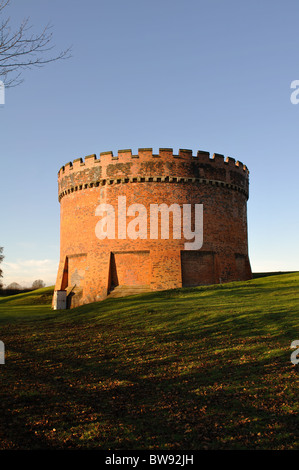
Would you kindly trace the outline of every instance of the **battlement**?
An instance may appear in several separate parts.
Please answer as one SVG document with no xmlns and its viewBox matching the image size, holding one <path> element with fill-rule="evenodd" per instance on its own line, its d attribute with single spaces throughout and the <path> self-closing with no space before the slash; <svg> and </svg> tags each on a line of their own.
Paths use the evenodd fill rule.
<svg viewBox="0 0 299 470">
<path fill-rule="evenodd" d="M 114 156 L 112 151 L 102 152 L 98 157 L 94 154 L 82 158 L 78 158 L 64 165 L 58 172 L 59 200 L 64 196 L 78 190 L 91 188 L 104 185 L 141 182 L 142 183 L 162 182 L 173 183 L 190 182 L 198 184 L 204 184 L 209 183 L 215 186 L 220 186 L 239 191 L 248 197 L 249 189 L 249 170 L 243 163 L 232 158 L 216 153 L 211 156 L 209 152 L 200 150 L 194 156 L 192 150 L 186 149 L 180 149 L 175 155 L 172 148 L 160 148 L 158 154 L 153 153 L 153 148 L 139 148 L 137 154 L 133 154 L 131 149 L 118 150 L 118 154 Z"/>
<path fill-rule="evenodd" d="M 139 162 L 151 160 L 154 161 L 158 159 L 163 161 L 180 160 L 188 160 L 196 163 L 211 164 L 227 166 L 235 170 L 239 170 L 244 174 L 250 174 L 247 166 L 231 157 L 224 157 L 224 155 L 216 153 L 211 157 L 209 152 L 200 150 L 194 156 L 192 150 L 186 149 L 179 149 L 178 154 L 174 154 L 172 148 L 159 148 L 159 154 L 154 154 L 152 148 L 139 148 L 137 154 L 133 154 L 131 149 L 118 150 L 118 154 L 114 156 L 112 151 L 101 152 L 98 159 L 96 154 L 89 155 L 84 158 L 77 158 L 61 167 L 58 173 L 58 178 L 75 171 L 81 171 L 87 168 L 99 166 L 106 166 L 112 163 L 128 163 L 134 161 L 136 158 Z"/>
</svg>

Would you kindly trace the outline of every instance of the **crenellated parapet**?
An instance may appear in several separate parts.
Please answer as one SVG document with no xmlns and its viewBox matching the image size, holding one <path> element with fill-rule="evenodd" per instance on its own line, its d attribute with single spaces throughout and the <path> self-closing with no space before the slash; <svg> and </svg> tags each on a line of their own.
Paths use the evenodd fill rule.
<svg viewBox="0 0 299 470">
<path fill-rule="evenodd" d="M 64 165 L 58 172 L 59 200 L 70 193 L 104 185 L 134 183 L 147 183 L 156 182 L 210 184 L 220 186 L 244 193 L 248 199 L 249 191 L 249 170 L 243 163 L 232 158 L 216 153 L 211 156 L 209 152 L 199 150 L 194 156 L 192 150 L 180 149 L 178 154 L 174 154 L 172 148 L 159 148 L 159 154 L 154 154 L 152 148 L 139 148 L 137 154 L 133 154 L 131 149 L 119 150 L 116 156 L 111 151 L 100 153 L 99 158 L 94 154 L 82 158 L 78 158 Z"/>
</svg>

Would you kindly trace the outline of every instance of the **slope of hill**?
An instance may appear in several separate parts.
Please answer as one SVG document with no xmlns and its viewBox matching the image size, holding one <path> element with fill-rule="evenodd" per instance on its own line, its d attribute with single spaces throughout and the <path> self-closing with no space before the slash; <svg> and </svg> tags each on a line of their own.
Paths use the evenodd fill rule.
<svg viewBox="0 0 299 470">
<path fill-rule="evenodd" d="M 5 343 L 6 361 L 0 368 L 2 384 L 0 395 L 0 449 L 57 449 L 61 448 L 124 449 L 298 449 L 297 432 L 298 393 L 297 388 L 298 366 L 291 363 L 291 341 L 299 339 L 298 323 L 299 301 L 299 272 L 255 279 L 249 281 L 206 287 L 188 288 L 110 299 L 71 310 L 53 311 L 49 305 L 53 289 L 49 288 L 0 299 L 0 339 Z"/>
</svg>

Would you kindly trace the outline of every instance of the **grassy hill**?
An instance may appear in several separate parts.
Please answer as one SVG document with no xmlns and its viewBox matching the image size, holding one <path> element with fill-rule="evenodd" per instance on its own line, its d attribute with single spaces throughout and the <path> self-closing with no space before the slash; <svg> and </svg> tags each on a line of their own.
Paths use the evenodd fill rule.
<svg viewBox="0 0 299 470">
<path fill-rule="evenodd" d="M 112 299 L 64 311 L 52 311 L 50 305 L 53 289 L 48 288 L 0 299 L 0 338 L 6 345 L 6 363 L 0 366 L 0 449 L 56 449 L 60 448 L 127 449 L 298 449 L 298 366 L 290 362 L 291 341 L 298 339 L 299 287 L 299 272 L 259 278 L 248 281 L 215 286 L 181 289 Z"/>
</svg>

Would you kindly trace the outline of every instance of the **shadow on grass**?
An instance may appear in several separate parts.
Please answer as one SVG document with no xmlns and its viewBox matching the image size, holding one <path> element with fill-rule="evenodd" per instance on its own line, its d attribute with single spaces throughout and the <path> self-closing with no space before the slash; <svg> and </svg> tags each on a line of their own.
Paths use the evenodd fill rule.
<svg viewBox="0 0 299 470">
<path fill-rule="evenodd" d="M 71 340 L 76 338 L 76 331 L 72 330 L 64 353 L 62 349 L 35 352 L 26 342 L 22 346 L 22 369 L 17 361 L 9 363 L 9 373 L 17 382 L 6 391 L 11 393 L 10 398 L 1 402 L 1 429 L 7 440 L 17 449 L 36 448 L 75 448 L 120 449 L 157 448 L 161 449 L 244 448 L 276 448 L 293 445 L 297 422 L 294 414 L 284 411 L 282 404 L 286 405 L 292 400 L 291 396 L 277 395 L 281 390 L 281 384 L 274 378 L 285 368 L 283 360 L 274 365 L 272 359 L 257 359 L 245 364 L 228 364 L 226 356 L 216 362 L 201 351 L 203 360 L 194 365 L 194 369 L 181 374 L 180 369 L 184 364 L 174 350 L 169 358 L 156 356 L 134 359 L 134 350 L 119 350 L 111 351 L 110 342 L 100 348 L 99 355 L 82 346 L 70 352 Z M 11 352 L 19 353 L 21 349 L 10 346 Z M 192 351 L 189 361 L 195 360 L 196 352 Z"/>
<path fill-rule="evenodd" d="M 51 312 L 41 305 L 39 317 L 36 305 L 23 316 L 21 306 L 11 307 L 19 321 L 1 320 L 1 339 L 6 344 L 7 363 L 0 370 L 5 386 L 0 389 L 0 416 L 1 448 L 34 449 L 38 448 L 147 449 L 251 449 L 256 448 L 283 449 L 296 447 L 296 372 L 290 361 L 289 339 L 297 333 L 298 278 L 290 276 L 288 280 L 271 278 L 227 285 L 166 291 L 115 299 L 87 305 L 72 310 Z"/>
</svg>

